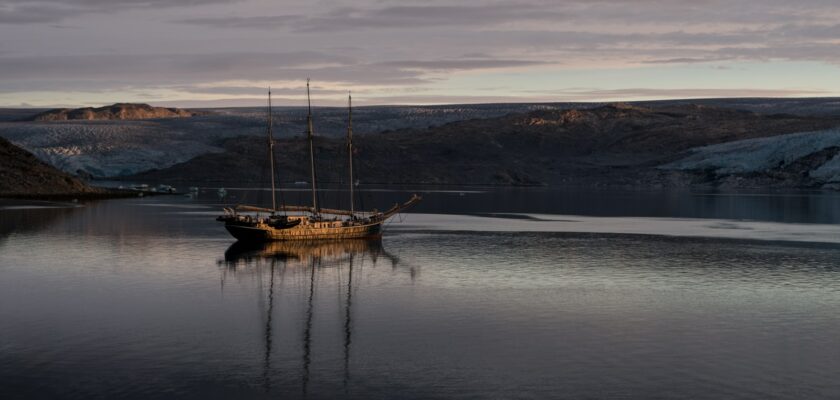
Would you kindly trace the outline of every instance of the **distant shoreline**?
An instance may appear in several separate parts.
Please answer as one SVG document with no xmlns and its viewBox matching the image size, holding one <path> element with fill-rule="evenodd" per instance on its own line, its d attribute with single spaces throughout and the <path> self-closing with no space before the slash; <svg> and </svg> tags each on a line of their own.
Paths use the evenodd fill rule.
<svg viewBox="0 0 840 400">
<path fill-rule="evenodd" d="M 0 193 L 0 198 L 11 199 L 48 200 L 53 200 L 57 201 L 66 200 L 98 200 L 124 198 L 129 198 L 153 196 L 166 195 L 176 195 L 180 193 L 150 192 L 141 192 L 133 190 L 127 190 L 104 188 L 97 188 L 104 190 L 99 192 L 56 193 L 47 194 L 31 193 Z"/>
</svg>

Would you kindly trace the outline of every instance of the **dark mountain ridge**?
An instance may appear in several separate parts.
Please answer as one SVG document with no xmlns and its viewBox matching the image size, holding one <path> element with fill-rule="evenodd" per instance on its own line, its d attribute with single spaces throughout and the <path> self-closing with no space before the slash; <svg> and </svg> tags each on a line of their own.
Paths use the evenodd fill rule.
<svg viewBox="0 0 840 400">
<path fill-rule="evenodd" d="M 654 167 L 672 160 L 690 148 L 737 140 L 824 129 L 840 125 L 839 118 L 777 114 L 767 115 L 746 111 L 691 104 L 651 107 L 618 103 L 586 109 L 546 109 L 491 118 L 460 121 L 423 129 L 404 129 L 376 134 L 358 135 L 354 145 L 358 148 L 357 171 L 363 183 L 534 185 L 545 184 L 617 184 L 668 185 L 680 180 L 687 173 L 659 170 Z M 202 155 L 166 169 L 150 171 L 132 176 L 126 179 L 184 182 L 260 182 L 264 178 L 266 161 L 264 139 L 259 137 L 240 137 L 226 140 L 222 145 L 226 152 Z M 301 136 L 277 140 L 278 170 L 282 181 L 308 180 L 307 141 Z M 346 162 L 343 139 L 317 137 L 319 181 L 343 182 Z"/>
</svg>

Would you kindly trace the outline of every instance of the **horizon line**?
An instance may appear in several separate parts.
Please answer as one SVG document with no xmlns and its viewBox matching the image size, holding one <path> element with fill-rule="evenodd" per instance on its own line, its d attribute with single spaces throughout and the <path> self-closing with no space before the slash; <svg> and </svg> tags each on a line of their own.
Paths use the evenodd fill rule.
<svg viewBox="0 0 840 400">
<path fill-rule="evenodd" d="M 378 103 L 354 105 L 354 108 L 381 107 L 434 107 L 457 106 L 510 105 L 542 105 L 565 104 L 605 104 L 638 103 L 674 102 L 687 101 L 726 101 L 749 100 L 823 100 L 840 99 L 840 95 L 828 95 L 826 96 L 758 96 L 714 97 L 670 97 L 640 100 L 584 100 L 546 101 L 542 100 L 528 101 L 488 101 L 440 103 L 435 102 L 425 103 Z M 117 104 L 144 104 L 156 107 L 194 109 L 265 108 L 265 99 L 248 99 L 192 100 L 171 100 L 144 102 L 122 101 L 99 103 L 92 105 L 73 105 L 65 104 L 43 105 L 0 105 L 0 109 L 18 109 L 22 110 L 31 109 L 94 108 L 105 107 Z M 231 101 L 229 100 L 243 100 L 247 102 L 254 101 L 254 104 L 210 105 L 188 105 L 190 103 Z M 312 108 L 344 108 L 347 104 L 325 105 L 317 105 L 313 104 Z M 290 108 L 305 107 L 307 105 L 275 104 L 274 107 Z M 177 105 L 182 102 L 187 105 Z"/>
</svg>

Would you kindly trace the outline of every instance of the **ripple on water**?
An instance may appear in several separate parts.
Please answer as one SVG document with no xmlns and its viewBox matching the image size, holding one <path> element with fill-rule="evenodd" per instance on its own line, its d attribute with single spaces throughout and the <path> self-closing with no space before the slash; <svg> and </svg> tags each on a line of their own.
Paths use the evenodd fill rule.
<svg viewBox="0 0 840 400">
<path fill-rule="evenodd" d="M 411 215 L 404 226 L 391 226 L 381 244 L 337 252 L 334 247 L 284 248 L 237 253 L 221 226 L 194 211 L 163 207 L 134 207 L 132 202 L 109 202 L 52 216 L 36 229 L 17 230 L 0 240 L 0 382 L 14 382 L 17 393 L 73 397 L 302 397 L 305 388 L 312 397 L 394 398 L 489 397 L 648 398 L 831 398 L 840 396 L 834 372 L 840 369 L 837 310 L 840 305 L 840 249 L 836 245 L 790 241 L 734 240 L 727 235 L 773 238 L 795 234 L 828 235 L 828 227 L 815 226 L 812 233 L 793 223 L 788 233 L 778 224 L 763 225 L 747 221 L 718 222 L 643 218 L 609 219 L 539 215 L 537 220 L 464 216 Z"/>
</svg>

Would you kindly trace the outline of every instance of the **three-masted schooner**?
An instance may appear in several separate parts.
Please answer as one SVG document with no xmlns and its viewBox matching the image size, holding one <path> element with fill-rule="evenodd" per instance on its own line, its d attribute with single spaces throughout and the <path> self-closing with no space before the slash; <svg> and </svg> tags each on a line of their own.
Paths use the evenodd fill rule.
<svg viewBox="0 0 840 400">
<path fill-rule="evenodd" d="M 237 240 L 249 242 L 281 241 L 286 240 L 333 240 L 374 237 L 381 236 L 382 226 L 389 218 L 419 202 L 421 198 L 415 194 L 407 201 L 401 204 L 396 204 L 385 212 L 373 211 L 368 212 L 355 210 L 353 169 L 352 114 L 352 97 L 348 95 L 348 121 L 347 138 L 350 209 L 345 210 L 321 208 L 318 203 L 315 161 L 314 136 L 309 83 L 307 79 L 307 134 L 309 145 L 312 205 L 308 206 L 285 205 L 278 207 L 276 201 L 274 146 L 272 129 L 271 94 L 269 89 L 268 110 L 268 148 L 271 179 L 271 188 L 272 208 L 267 208 L 244 205 L 224 208 L 224 214 L 216 219 L 225 223 L 225 227 Z M 287 212 L 299 213 L 288 216 Z M 261 217 L 259 213 L 265 213 L 266 217 Z M 255 215 L 242 213 L 257 213 Z"/>
</svg>

